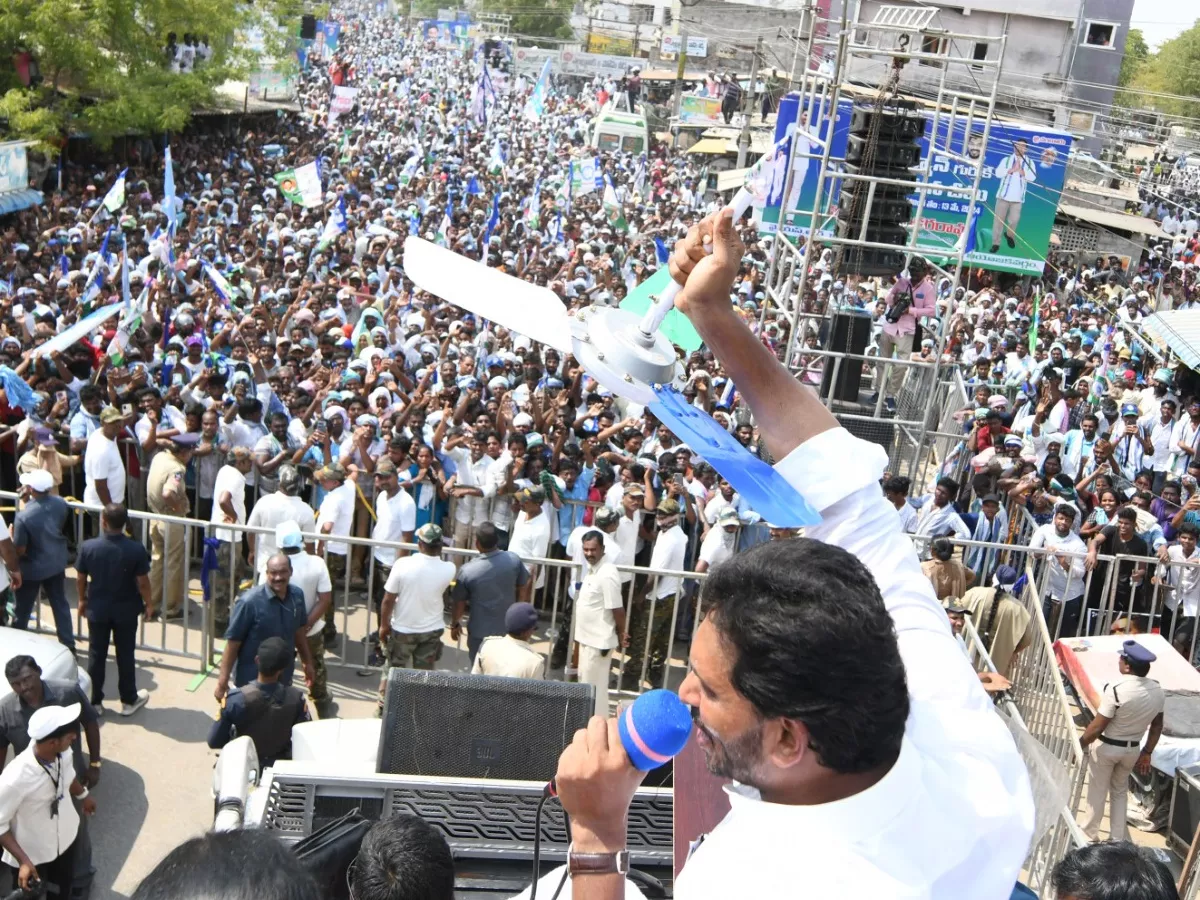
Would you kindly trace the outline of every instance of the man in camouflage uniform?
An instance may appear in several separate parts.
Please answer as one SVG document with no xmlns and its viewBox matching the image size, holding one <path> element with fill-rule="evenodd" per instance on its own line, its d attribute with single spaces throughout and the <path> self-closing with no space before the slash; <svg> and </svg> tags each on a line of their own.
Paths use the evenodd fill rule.
<svg viewBox="0 0 1200 900">
<path fill-rule="evenodd" d="M 439 526 L 429 523 L 416 530 L 419 553 L 397 559 L 386 582 L 380 615 L 379 645 L 386 648 L 386 662 L 380 689 L 380 704 L 382 708 L 389 670 L 394 667 L 432 670 L 441 655 L 443 645 L 445 596 L 455 577 L 455 564 L 442 559 L 443 533 Z"/>
</svg>

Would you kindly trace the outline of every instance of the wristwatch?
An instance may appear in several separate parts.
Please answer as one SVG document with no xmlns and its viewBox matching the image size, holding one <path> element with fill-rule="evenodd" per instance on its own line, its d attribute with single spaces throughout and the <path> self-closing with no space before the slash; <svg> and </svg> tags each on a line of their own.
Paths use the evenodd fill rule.
<svg viewBox="0 0 1200 900">
<path fill-rule="evenodd" d="M 629 853 L 627 849 L 609 853 L 581 853 L 569 847 L 568 858 L 569 875 L 573 878 L 580 875 L 601 874 L 615 874 L 626 875 L 629 871 Z"/>
<path fill-rule="evenodd" d="M 97 759 L 98 760 L 93 760 L 89 762 L 89 767 L 99 769 L 102 765 L 102 761 Z"/>
</svg>

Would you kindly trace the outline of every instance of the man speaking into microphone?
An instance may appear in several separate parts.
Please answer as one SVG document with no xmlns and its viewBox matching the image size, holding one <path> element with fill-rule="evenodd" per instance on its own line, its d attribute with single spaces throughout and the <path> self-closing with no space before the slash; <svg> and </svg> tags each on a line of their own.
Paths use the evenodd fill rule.
<svg viewBox="0 0 1200 900">
<path fill-rule="evenodd" d="M 888 460 L 881 448 L 851 436 L 742 323 L 728 301 L 742 250 L 728 210 L 704 220 L 677 244 L 669 264 L 673 278 L 685 286 L 676 300 L 750 405 L 777 469 L 823 516 L 804 538 L 760 544 L 713 569 L 702 590 L 706 615 L 691 645 L 690 671 L 679 691 L 696 718 L 698 739 L 711 771 L 735 780 L 728 790 L 732 810 L 689 858 L 675 884 L 675 898 L 917 898 L 936 900 L 1006 900 L 1014 887 L 1034 826 L 1034 808 L 1025 767 L 1007 730 L 960 650 L 893 507 L 877 484 Z M 629 802 L 642 776 L 627 760 L 616 721 L 594 718 L 561 755 L 555 784 L 572 824 L 571 895 L 575 900 L 614 900 L 625 895 L 621 866 Z"/>
</svg>

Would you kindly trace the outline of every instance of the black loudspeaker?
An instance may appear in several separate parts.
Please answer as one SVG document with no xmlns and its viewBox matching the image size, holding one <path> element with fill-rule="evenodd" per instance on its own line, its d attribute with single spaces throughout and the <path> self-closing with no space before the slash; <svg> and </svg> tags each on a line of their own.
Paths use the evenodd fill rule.
<svg viewBox="0 0 1200 900">
<path fill-rule="evenodd" d="M 855 106 L 852 112 L 846 155 L 846 171 L 852 174 L 907 180 L 909 171 L 920 163 L 920 148 L 917 142 L 924 132 L 925 123 L 913 101 L 891 100 L 883 108 L 862 104 Z M 912 219 L 912 207 L 904 187 L 876 185 L 869 209 L 867 201 L 871 185 L 860 181 L 844 181 L 838 201 L 836 234 L 843 239 L 860 239 L 863 225 L 867 223 L 866 240 L 900 246 L 907 244 L 908 232 L 904 226 Z M 843 264 L 845 272 L 867 276 L 895 274 L 904 267 L 904 252 L 877 248 L 851 248 L 844 251 Z"/>
<path fill-rule="evenodd" d="M 300 38 L 304 40 L 314 40 L 316 36 L 316 25 L 317 21 L 314 15 L 304 14 L 301 19 L 300 34 Z"/>
<path fill-rule="evenodd" d="M 467 777 L 547 782 L 554 776 L 561 751 L 571 742 L 577 730 L 585 727 L 594 710 L 595 687 L 585 683 L 570 683 L 393 668 L 388 676 L 376 770 L 381 773 L 447 777 Z"/>
<path fill-rule="evenodd" d="M 860 355 L 864 354 L 870 338 L 872 322 L 870 314 L 865 311 L 851 310 L 840 310 L 833 315 L 832 330 L 832 340 L 826 345 L 831 351 Z M 832 387 L 834 400 L 856 403 L 859 397 L 863 362 L 859 360 L 826 358 L 820 388 L 820 397 L 828 398 Z M 834 363 L 837 362 L 837 378 L 834 384 Z"/>
<path fill-rule="evenodd" d="M 1200 823 L 1200 764 L 1176 769 L 1168 823 L 1167 845 L 1185 858 Z"/>
</svg>

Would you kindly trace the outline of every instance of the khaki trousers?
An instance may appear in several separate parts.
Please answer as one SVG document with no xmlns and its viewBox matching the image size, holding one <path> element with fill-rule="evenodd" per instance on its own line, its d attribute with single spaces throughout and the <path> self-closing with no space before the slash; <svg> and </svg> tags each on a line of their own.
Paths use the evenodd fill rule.
<svg viewBox="0 0 1200 900">
<path fill-rule="evenodd" d="M 1097 741 L 1089 749 L 1089 783 L 1087 794 L 1088 817 L 1082 829 L 1091 840 L 1097 840 L 1106 797 L 1110 799 L 1110 839 L 1114 841 L 1129 840 L 1126 820 L 1128 781 L 1140 753 L 1139 747 L 1121 748 Z"/>
<path fill-rule="evenodd" d="M 578 662 L 578 681 L 595 686 L 595 715 L 607 718 L 609 714 L 609 686 L 611 665 L 613 654 L 612 650 L 605 651 L 580 643 Z"/>
<path fill-rule="evenodd" d="M 151 520 L 150 525 L 151 555 L 151 565 L 149 574 L 151 603 L 154 609 L 164 609 L 168 615 L 178 612 L 182 608 L 186 589 L 184 578 L 187 537 L 183 526 Z"/>
</svg>

